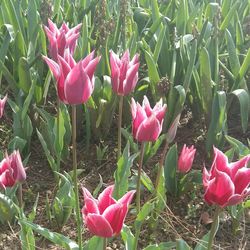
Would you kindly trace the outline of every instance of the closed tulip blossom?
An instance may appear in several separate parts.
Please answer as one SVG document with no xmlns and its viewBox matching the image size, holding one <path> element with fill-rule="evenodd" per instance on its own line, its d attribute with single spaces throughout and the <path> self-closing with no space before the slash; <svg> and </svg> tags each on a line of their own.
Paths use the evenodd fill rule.
<svg viewBox="0 0 250 250">
<path fill-rule="evenodd" d="M 114 189 L 114 185 L 107 187 L 99 196 L 96 200 L 87 189 L 83 187 L 84 201 L 84 206 L 82 209 L 82 214 L 86 225 L 90 232 L 97 236 L 107 238 L 119 235 L 122 229 L 125 218 L 127 214 L 129 205 L 133 198 L 135 191 L 130 191 L 125 194 L 122 198 L 117 201 L 111 197 Z"/>
<path fill-rule="evenodd" d="M 0 99 L 0 118 L 2 118 L 4 111 L 5 106 L 7 99 L 7 95 L 4 95 L 6 96 L 2 99 Z"/>
<path fill-rule="evenodd" d="M 187 147 L 185 143 L 182 149 L 181 153 L 178 160 L 178 171 L 182 173 L 186 173 L 191 169 L 193 162 L 196 151 L 196 150 L 193 145 L 191 147 Z"/>
<path fill-rule="evenodd" d="M 137 54 L 133 57 L 131 61 L 130 62 L 130 57 L 128 49 L 121 58 L 121 60 L 112 50 L 110 53 L 111 78 L 113 91 L 118 95 L 125 96 L 132 92 L 134 89 L 137 83 L 138 79 L 139 59 L 139 55 Z"/>
<path fill-rule="evenodd" d="M 94 89 L 94 72 L 99 61 L 100 57 L 94 58 L 94 51 L 88 55 L 88 56 L 76 63 L 74 59 L 67 48 L 65 52 L 64 57 L 58 56 L 58 63 L 47 57 L 44 57 L 44 59 L 48 65 L 54 76 L 57 82 L 57 87 L 58 95 L 61 101 L 67 104 L 80 104 L 84 103 L 88 100 L 92 93 Z"/>
<path fill-rule="evenodd" d="M 235 205 L 241 203 L 250 193 L 250 168 L 247 167 L 247 164 L 250 159 L 250 154 L 244 157 L 238 161 L 229 163 L 226 155 L 215 147 L 214 148 L 214 159 L 210 171 L 204 168 L 203 175 L 203 184 L 205 191 L 204 200 L 209 204 L 214 204 L 219 206 L 222 208 L 228 206 Z"/>
<path fill-rule="evenodd" d="M 25 181 L 26 177 L 25 169 L 24 169 L 19 151 L 14 151 L 10 156 L 6 155 L 6 157 L 1 161 L 0 166 L 0 188 L 12 187 L 16 184 Z"/>
<path fill-rule="evenodd" d="M 49 18 L 48 20 L 48 26 L 44 26 L 45 31 L 47 35 L 49 42 L 49 48 L 50 54 L 53 59 L 57 61 L 57 57 L 58 55 L 63 56 L 64 54 L 65 49 L 68 47 L 72 55 L 74 53 L 78 37 L 79 37 L 79 33 L 82 24 L 78 24 L 78 25 L 70 29 L 67 25 L 66 23 L 63 23 L 61 27 L 58 29 L 58 28 Z"/>
<path fill-rule="evenodd" d="M 157 140 L 162 130 L 162 127 L 165 114 L 167 107 L 165 103 L 163 106 L 162 99 L 153 107 L 155 108 L 151 108 L 150 104 L 146 96 L 144 96 L 144 100 L 143 101 L 142 106 L 132 98 L 131 104 L 132 122 L 132 132 L 135 139 L 140 142 L 145 142 L 149 141 L 153 142 Z"/>
</svg>

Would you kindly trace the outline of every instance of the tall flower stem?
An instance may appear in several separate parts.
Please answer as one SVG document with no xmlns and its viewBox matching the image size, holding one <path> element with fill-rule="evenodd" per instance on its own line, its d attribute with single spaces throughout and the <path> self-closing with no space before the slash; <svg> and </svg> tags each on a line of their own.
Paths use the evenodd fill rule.
<svg viewBox="0 0 250 250">
<path fill-rule="evenodd" d="M 212 226 L 210 232 L 208 243 L 207 250 L 212 250 L 213 241 L 218 229 L 219 225 L 219 215 L 221 211 L 221 209 L 218 205 L 217 207 L 214 214 Z"/>
<path fill-rule="evenodd" d="M 157 175 L 155 185 L 155 190 L 157 191 L 158 189 L 160 178 L 162 174 L 163 170 L 164 162 L 167 152 L 169 144 L 167 139 L 166 137 L 166 142 L 163 150 L 159 164 L 158 172 Z"/>
<path fill-rule="evenodd" d="M 139 163 L 138 173 L 137 180 L 136 197 L 136 208 L 138 214 L 140 211 L 140 183 L 142 167 L 143 162 L 144 150 L 145 146 L 144 142 L 142 142 L 141 147 Z"/>
<path fill-rule="evenodd" d="M 117 154 L 118 158 L 117 156 L 118 159 L 118 161 L 121 155 L 121 132 L 122 122 L 123 106 L 123 96 L 121 95 L 119 99 L 119 110 L 118 125 L 118 150 Z"/>
<path fill-rule="evenodd" d="M 79 194 L 77 180 L 77 160 L 76 141 L 76 106 L 74 105 L 72 105 L 72 142 L 73 160 L 73 178 L 74 184 L 75 200 L 77 224 L 78 240 L 79 249 L 81 250 L 82 248 L 82 237 L 81 226 L 82 228 L 80 209 L 79 198 Z"/>
<path fill-rule="evenodd" d="M 106 250 L 107 248 L 107 238 L 103 238 L 103 250 Z"/>
<path fill-rule="evenodd" d="M 23 206 L 23 201 L 22 188 L 22 184 L 19 184 L 18 191 L 18 197 L 19 207 L 22 208 Z"/>
<path fill-rule="evenodd" d="M 57 143 L 59 144 L 60 139 L 59 139 L 61 135 L 60 132 L 60 100 L 61 99 L 57 98 Z M 57 167 L 56 171 L 59 172 L 60 172 L 60 168 L 61 156 L 61 151 L 60 153 L 58 149 L 56 149 L 57 166 Z M 57 177 L 57 181 L 59 180 L 58 175 L 56 175 Z"/>
</svg>

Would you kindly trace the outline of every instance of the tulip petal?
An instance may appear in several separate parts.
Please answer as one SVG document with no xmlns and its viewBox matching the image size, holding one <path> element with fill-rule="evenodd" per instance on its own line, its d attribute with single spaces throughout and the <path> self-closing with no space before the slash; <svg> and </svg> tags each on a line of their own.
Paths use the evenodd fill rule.
<svg viewBox="0 0 250 250">
<path fill-rule="evenodd" d="M 239 160 L 240 161 L 230 163 L 229 166 L 231 170 L 231 177 L 234 181 L 235 175 L 236 175 L 238 170 L 246 166 L 250 159 L 250 155 L 248 155 L 246 156 Z"/>
<path fill-rule="evenodd" d="M 109 223 L 111 226 L 113 230 L 113 234 L 115 235 L 119 234 L 121 230 L 128 210 L 128 206 L 125 204 L 118 204 L 118 203 L 110 206 L 104 211 L 103 215 Z"/>
<path fill-rule="evenodd" d="M 119 199 L 117 203 L 126 204 L 128 206 L 131 202 L 134 196 L 134 194 L 137 192 L 134 190 L 130 190 L 132 191 L 127 192 L 123 197 Z"/>
<path fill-rule="evenodd" d="M 248 168 L 244 167 L 244 168 L 239 169 L 235 176 L 234 184 L 235 186 L 235 193 L 238 194 L 242 194 L 246 188 L 250 185 L 250 168 Z"/>
<path fill-rule="evenodd" d="M 0 117 L 1 119 L 4 113 L 4 111 L 5 105 L 8 97 L 7 93 L 2 100 L 1 98 L 0 101 Z"/>
<path fill-rule="evenodd" d="M 152 116 L 144 120 L 139 126 L 135 137 L 139 142 L 146 141 L 152 141 L 152 142 L 156 141 L 160 134 L 162 129 L 162 126 L 154 115 L 150 115 Z"/>
<path fill-rule="evenodd" d="M 100 214 L 99 211 L 97 201 L 95 199 L 87 198 L 85 199 L 84 200 L 84 214 L 87 215 L 89 213 Z"/>
<path fill-rule="evenodd" d="M 147 116 L 145 111 L 138 102 L 136 105 L 136 116 L 133 120 L 132 127 L 132 132 L 134 137 L 137 138 L 136 135 L 138 131 L 139 126 L 141 125 L 143 121 L 147 119 Z"/>
<path fill-rule="evenodd" d="M 153 109 L 151 107 L 148 99 L 147 96 L 144 96 L 142 106 L 144 109 L 147 115 L 147 117 L 150 117 L 153 112 Z"/>
<path fill-rule="evenodd" d="M 88 215 L 85 220 L 85 222 L 90 232 L 97 236 L 102 237 L 108 238 L 113 236 L 113 231 L 109 223 L 105 218 L 104 216 L 95 214 L 88 214 Z"/>
<path fill-rule="evenodd" d="M 88 75 L 89 79 L 92 79 L 94 74 L 94 72 L 98 63 L 99 63 L 100 57 L 97 57 L 91 61 L 90 62 L 85 69 L 85 71 L 87 74 Z"/>
<path fill-rule="evenodd" d="M 60 68 L 59 66 L 56 62 L 49 58 L 45 56 L 43 56 L 43 58 L 49 67 L 57 81 L 59 79 L 61 71 L 60 72 Z"/>
<path fill-rule="evenodd" d="M 111 185 L 104 189 L 102 193 L 101 192 L 99 196 L 98 197 L 98 207 L 101 215 L 107 207 L 113 204 L 116 204 L 116 201 L 112 198 L 112 194 L 114 189 L 114 185 Z"/>
<path fill-rule="evenodd" d="M 225 205 L 226 206 L 231 206 L 236 205 L 242 202 L 245 197 L 243 195 L 235 194 L 236 195 L 232 195 L 229 199 Z"/>
<path fill-rule="evenodd" d="M 139 63 L 134 65 L 129 68 L 128 69 L 126 74 L 126 78 L 124 82 L 123 83 L 123 91 L 124 95 L 128 95 L 129 93 L 133 91 L 137 83 L 138 79 L 138 75 Z"/>
<path fill-rule="evenodd" d="M 230 177 L 231 175 L 231 171 L 229 167 L 228 166 L 228 159 L 225 154 L 215 147 L 214 148 L 214 160 L 211 167 L 211 178 L 213 178 L 215 173 L 215 169 L 227 173 Z"/>
<path fill-rule="evenodd" d="M 207 187 L 209 183 L 210 175 L 206 168 L 204 166 L 203 168 L 203 176 L 202 174 L 203 186 L 206 188 Z"/>
<path fill-rule="evenodd" d="M 13 178 L 14 178 L 16 182 L 22 182 L 26 180 L 26 173 L 22 163 L 21 157 L 19 151 L 14 151 L 10 156 L 11 167 L 13 170 Z"/>
<path fill-rule="evenodd" d="M 64 90 L 67 102 L 70 104 L 81 104 L 86 102 L 92 93 L 93 91 L 93 87 L 91 82 L 88 76 L 82 67 L 82 62 L 79 62 L 70 72 L 67 77 L 65 81 Z"/>
<path fill-rule="evenodd" d="M 81 61 L 82 67 L 84 68 L 88 67 L 87 66 L 90 62 L 91 61 L 93 60 L 95 51 L 92 51 L 91 53 L 82 60 Z"/>
<path fill-rule="evenodd" d="M 226 204 L 229 199 L 234 193 L 235 188 L 233 183 L 229 176 L 225 173 L 217 170 L 216 168 L 215 170 L 215 178 L 209 181 L 204 197 L 205 200 L 210 204 L 217 204 L 222 207 L 226 206 Z"/>
</svg>

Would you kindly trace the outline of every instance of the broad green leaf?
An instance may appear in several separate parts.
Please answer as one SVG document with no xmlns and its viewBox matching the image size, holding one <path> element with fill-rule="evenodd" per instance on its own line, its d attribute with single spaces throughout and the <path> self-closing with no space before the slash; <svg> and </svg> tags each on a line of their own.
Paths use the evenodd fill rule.
<svg viewBox="0 0 250 250">
<path fill-rule="evenodd" d="M 83 248 L 83 250 L 103 250 L 103 238 L 102 238 L 95 236 L 91 238 Z"/>
<path fill-rule="evenodd" d="M 246 90 L 242 89 L 236 89 L 238 90 L 234 90 L 231 94 L 235 96 L 238 100 L 240 105 L 241 121 L 242 128 L 244 133 L 246 132 L 249 125 L 248 122 L 248 117 L 249 113 L 250 105 L 249 95 Z"/>
<path fill-rule="evenodd" d="M 177 182 L 176 178 L 177 164 L 177 147 L 175 143 L 169 150 L 166 156 L 165 162 L 164 165 L 165 186 L 167 191 L 171 193 L 172 195 L 176 195 L 177 191 Z"/>
<path fill-rule="evenodd" d="M 203 236 L 201 240 L 200 239 L 195 247 L 194 250 L 207 250 L 208 242 L 210 234 L 210 230 L 208 233 Z"/>
<path fill-rule="evenodd" d="M 176 242 L 176 250 L 191 250 L 192 248 L 182 239 L 178 239 Z"/>
<path fill-rule="evenodd" d="M 139 231 L 143 223 L 149 215 L 153 210 L 155 207 L 155 203 L 150 201 L 149 201 L 145 203 L 138 214 L 134 223 L 135 229 L 137 231 Z"/>
<path fill-rule="evenodd" d="M 21 153 L 25 147 L 27 143 L 28 142 L 24 139 L 19 137 L 20 136 L 15 136 L 9 143 L 8 148 L 11 152 L 15 150 L 19 150 Z"/>
<path fill-rule="evenodd" d="M 135 243 L 135 241 L 134 243 L 135 239 L 134 236 L 129 228 L 129 227 L 124 224 L 121 232 L 122 239 L 125 245 L 125 250 L 132 250 Z"/>
<path fill-rule="evenodd" d="M 18 63 L 18 69 L 19 85 L 22 90 L 27 94 L 29 93 L 30 88 L 32 84 L 30 71 L 30 67 L 28 62 L 26 58 L 22 57 L 20 57 Z"/>
<path fill-rule="evenodd" d="M 149 191 L 152 193 L 154 192 L 154 186 L 149 176 L 143 171 L 142 170 L 141 177 L 141 181 L 142 183 L 147 189 Z"/>
<path fill-rule="evenodd" d="M 29 227 L 37 233 L 38 233 L 44 237 L 48 240 L 59 246 L 64 248 L 68 250 L 79 250 L 79 248 L 77 244 L 75 242 L 61 234 L 48 230 L 48 229 L 36 224 L 23 219 L 19 219 L 20 223 L 24 224 Z"/>
<path fill-rule="evenodd" d="M 226 96 L 225 92 L 221 91 L 217 91 L 214 96 L 213 100 L 211 118 L 211 122 L 210 122 L 207 134 L 206 147 L 207 151 L 210 151 L 213 145 L 217 146 L 221 143 L 225 133 L 227 132 L 226 121 Z"/>
<path fill-rule="evenodd" d="M 150 245 L 143 249 L 144 250 L 167 250 L 176 249 L 176 244 L 177 243 L 173 242 L 169 241 L 171 242 L 163 242 L 158 245 L 159 244 Z"/>
<path fill-rule="evenodd" d="M 250 154 L 250 148 L 249 148 L 243 144 L 243 143 L 236 139 L 227 135 L 226 138 L 226 139 L 230 145 L 234 147 L 236 151 L 239 155 L 241 157 L 245 156 L 249 154 Z"/>
<path fill-rule="evenodd" d="M 14 203 L 10 198 L 5 195 L 1 193 L 0 194 L 0 221 L 3 225 L 4 224 L 8 222 L 12 222 L 13 221 L 15 216 L 16 216 L 18 211 L 17 208 Z"/>
<path fill-rule="evenodd" d="M 130 155 L 130 149 L 129 142 L 128 142 L 124 150 L 122 155 L 118 161 L 117 166 L 117 168 L 114 174 L 115 182 L 115 188 L 113 194 L 114 198 L 118 199 L 120 198 L 127 192 L 128 188 L 128 179 L 131 173 L 130 169 L 132 165 L 134 160 L 138 155 L 139 154 L 136 154 Z"/>
</svg>

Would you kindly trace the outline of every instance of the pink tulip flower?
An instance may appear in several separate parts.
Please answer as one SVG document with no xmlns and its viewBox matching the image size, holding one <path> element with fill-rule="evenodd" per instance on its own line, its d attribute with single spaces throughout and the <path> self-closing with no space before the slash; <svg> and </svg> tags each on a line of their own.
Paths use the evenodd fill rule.
<svg viewBox="0 0 250 250">
<path fill-rule="evenodd" d="M 12 187 L 13 186 L 17 183 L 21 183 L 21 182 L 25 181 L 26 177 L 25 169 L 24 169 L 19 151 L 14 151 L 10 156 L 6 155 L 6 157 L 1 161 L 0 166 L 0 188 Z"/>
<path fill-rule="evenodd" d="M 139 60 L 139 56 L 137 53 L 130 62 L 130 57 L 128 49 L 124 54 L 121 59 L 112 51 L 110 53 L 111 78 L 113 91 L 118 95 L 124 96 L 127 95 L 133 91 L 137 83 L 138 79 Z"/>
<path fill-rule="evenodd" d="M 82 209 L 82 214 L 86 225 L 90 232 L 97 236 L 107 238 L 112 237 L 117 235 L 121 232 L 126 215 L 128 211 L 129 204 L 130 204 L 133 198 L 135 191 L 130 191 L 123 196 L 122 198 L 117 201 L 111 197 L 114 189 L 114 185 L 107 187 L 99 196 L 96 200 L 87 189 L 83 187 L 84 201 L 84 206 Z"/>
<path fill-rule="evenodd" d="M 180 156 L 178 160 L 178 171 L 182 173 L 186 173 L 191 169 L 193 162 L 196 151 L 196 150 L 193 145 L 191 147 L 187 147 L 185 143 L 184 145 L 181 152 Z"/>
<path fill-rule="evenodd" d="M 209 173 L 205 167 L 203 173 L 203 184 L 205 191 L 204 200 L 209 204 L 215 204 L 223 208 L 224 207 L 238 204 L 242 202 L 250 193 L 250 187 L 249 189 L 250 181 L 250 168 L 247 168 L 247 164 L 250 159 L 250 154 L 244 157 L 236 162 L 228 163 L 228 159 L 226 155 L 215 147 L 214 148 L 214 159 Z"/>
<path fill-rule="evenodd" d="M 63 57 L 65 49 L 66 48 L 68 47 L 72 56 L 74 53 L 75 49 L 78 37 L 79 37 L 79 33 L 82 24 L 78 24 L 78 25 L 70 29 L 69 28 L 66 23 L 63 23 L 61 27 L 58 29 L 56 25 L 49 18 L 48 20 L 48 27 L 44 25 L 44 28 L 50 43 L 49 49 L 51 57 L 56 61 L 57 61 L 57 56 L 59 55 Z"/>
<path fill-rule="evenodd" d="M 132 131 L 134 138 L 140 142 L 151 141 L 156 141 L 161 133 L 162 129 L 163 122 L 166 110 L 166 104 L 163 105 L 162 100 L 162 99 L 157 103 L 156 104 L 153 109 L 152 109 L 148 100 L 146 96 L 144 96 L 144 100 L 143 101 L 142 106 L 132 98 L 131 104 L 132 122 Z"/>
<path fill-rule="evenodd" d="M 0 118 L 2 118 L 4 112 L 5 104 L 7 100 L 7 93 L 3 99 L 0 99 Z"/>
<path fill-rule="evenodd" d="M 61 101 L 67 104 L 79 104 L 87 102 L 92 93 L 94 89 L 94 72 L 99 61 L 100 57 L 94 58 L 94 51 L 82 60 L 76 63 L 72 56 L 67 48 L 65 51 L 64 57 L 58 56 L 58 63 L 52 60 L 47 57 L 43 57 L 53 74 L 57 81 L 57 87 L 58 95 Z"/>
</svg>

